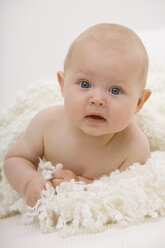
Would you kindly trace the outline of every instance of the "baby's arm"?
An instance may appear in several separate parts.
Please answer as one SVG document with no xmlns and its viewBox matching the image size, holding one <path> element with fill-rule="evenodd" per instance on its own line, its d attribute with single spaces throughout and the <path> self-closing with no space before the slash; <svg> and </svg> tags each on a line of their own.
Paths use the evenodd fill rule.
<svg viewBox="0 0 165 248">
<path fill-rule="evenodd" d="M 23 136 L 8 152 L 5 159 L 4 164 L 4 169 L 7 179 L 11 185 L 20 195 L 25 196 L 27 204 L 31 206 L 34 206 L 36 202 L 40 197 L 40 194 L 43 188 L 44 189 L 47 182 L 41 175 L 37 170 L 37 165 L 39 161 L 39 157 L 43 156 L 44 149 L 43 144 L 43 135 L 47 122 L 47 116 L 46 111 L 42 111 L 33 118 Z"/>
</svg>

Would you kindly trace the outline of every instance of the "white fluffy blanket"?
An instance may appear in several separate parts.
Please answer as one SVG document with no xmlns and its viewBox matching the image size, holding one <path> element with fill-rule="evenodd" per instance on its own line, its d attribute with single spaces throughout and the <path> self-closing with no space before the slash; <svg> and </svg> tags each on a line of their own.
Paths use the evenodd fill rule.
<svg viewBox="0 0 165 248">
<path fill-rule="evenodd" d="M 153 92 L 151 97 L 142 110 L 135 118 L 137 122 L 144 131 L 150 142 L 152 153 L 145 165 L 135 164 L 122 173 L 117 170 L 108 176 L 104 176 L 99 180 L 94 181 L 92 184 L 85 186 L 81 183 L 77 183 L 73 181 L 62 183 L 57 189 L 56 195 L 53 187 L 47 186 L 47 190 L 42 192 L 42 198 L 34 208 L 27 207 L 24 200 L 13 190 L 7 182 L 3 170 L 3 163 L 4 157 L 7 151 L 11 146 L 20 136 L 24 131 L 31 118 L 39 111 L 44 108 L 51 105 L 62 103 L 62 100 L 58 86 L 54 81 L 44 82 L 38 82 L 16 97 L 16 103 L 4 112 L 0 114 L 0 149 L 1 153 L 0 160 L 0 169 L 1 173 L 0 182 L 0 217 L 4 217 L 21 211 L 25 223 L 38 223 L 42 231 L 47 232 L 58 230 L 62 230 L 69 234 L 78 233 L 81 227 L 88 232 L 94 232 L 102 230 L 106 228 L 113 223 L 118 223 L 125 226 L 131 223 L 135 223 L 143 220 L 148 217 L 165 216 L 165 66 L 156 64 L 151 66 L 148 79 L 148 86 Z M 41 160 L 39 166 L 39 170 L 45 177 L 50 178 L 53 169 L 60 169 L 59 164 L 55 168 L 50 164 L 52 163 Z"/>
</svg>

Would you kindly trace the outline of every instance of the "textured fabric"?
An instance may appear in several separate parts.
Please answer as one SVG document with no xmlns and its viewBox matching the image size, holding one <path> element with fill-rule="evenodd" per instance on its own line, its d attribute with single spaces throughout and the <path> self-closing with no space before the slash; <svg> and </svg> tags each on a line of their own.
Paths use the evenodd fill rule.
<svg viewBox="0 0 165 248">
<path fill-rule="evenodd" d="M 19 210 L 23 215 L 23 219 L 25 223 L 36 223 L 36 219 L 39 223 L 42 232 L 50 232 L 59 230 L 64 235 L 69 235 L 78 234 L 82 228 L 88 233 L 92 233 L 102 231 L 106 228 L 115 223 L 119 223 L 123 227 L 143 221 L 149 217 L 165 216 L 165 152 L 152 152 L 152 153 L 145 165 L 135 164 L 122 173 L 117 170 L 108 176 L 104 176 L 88 185 L 74 182 L 74 180 L 69 182 L 64 182 L 57 187 L 56 190 L 57 194 L 55 194 L 55 189 L 48 184 L 47 186 L 47 190 L 42 192 L 42 197 L 38 202 L 35 207 L 30 209 L 26 205 L 23 198 L 12 205 L 11 210 Z M 51 171 L 59 169 L 60 163 L 55 167 L 49 162 L 40 161 L 39 167 L 40 173 L 48 179 L 51 178 Z"/>
<path fill-rule="evenodd" d="M 21 224 L 21 215 L 15 216 L 0 220 L 0 248 L 28 248 L 30 247 L 43 248 L 47 247 L 52 248 L 56 247 L 61 248 L 101 248 L 161 248 L 165 248 L 165 218 L 155 219 L 154 220 L 150 219 L 144 223 L 131 226 L 123 229 L 116 225 L 113 225 L 106 231 L 95 234 L 83 234 L 64 238 L 59 235 L 59 233 L 53 232 L 55 233 L 44 234 L 40 233 L 39 229 L 33 225 L 31 226 L 25 226 Z"/>
</svg>

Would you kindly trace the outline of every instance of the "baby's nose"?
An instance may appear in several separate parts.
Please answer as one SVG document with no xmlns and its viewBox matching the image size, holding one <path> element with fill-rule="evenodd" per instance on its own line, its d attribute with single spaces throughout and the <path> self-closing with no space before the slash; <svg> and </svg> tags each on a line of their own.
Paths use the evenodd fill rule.
<svg viewBox="0 0 165 248">
<path fill-rule="evenodd" d="M 103 94 L 92 94 L 94 95 L 89 98 L 89 103 L 90 105 L 105 106 L 105 100 L 103 96 L 101 95 Z"/>
</svg>

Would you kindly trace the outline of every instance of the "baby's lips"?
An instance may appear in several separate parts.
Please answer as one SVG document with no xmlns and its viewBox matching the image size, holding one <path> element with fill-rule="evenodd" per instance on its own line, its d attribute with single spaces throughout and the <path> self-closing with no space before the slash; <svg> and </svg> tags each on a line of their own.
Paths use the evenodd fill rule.
<svg viewBox="0 0 165 248">
<path fill-rule="evenodd" d="M 99 120 L 103 119 L 101 120 L 106 120 L 103 116 L 102 114 L 96 113 L 92 113 L 88 115 L 86 115 L 86 118 L 90 117 L 88 118 L 99 119 L 97 120 L 101 119 Z"/>
<path fill-rule="evenodd" d="M 100 124 L 105 122 L 106 120 L 102 115 L 94 114 L 89 114 L 91 115 L 87 115 L 85 118 L 90 122 L 94 124 Z"/>
</svg>

